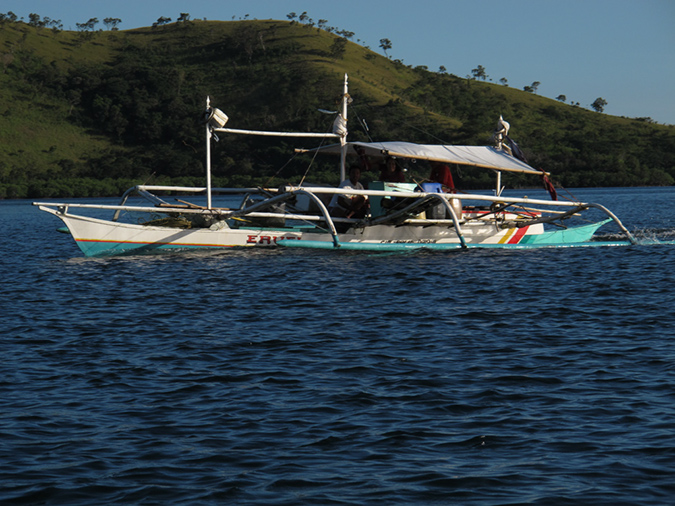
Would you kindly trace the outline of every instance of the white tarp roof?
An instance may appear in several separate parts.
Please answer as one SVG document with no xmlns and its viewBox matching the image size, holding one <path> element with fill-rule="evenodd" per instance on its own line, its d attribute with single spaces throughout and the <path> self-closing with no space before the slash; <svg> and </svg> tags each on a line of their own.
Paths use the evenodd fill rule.
<svg viewBox="0 0 675 506">
<path fill-rule="evenodd" d="M 360 147 L 364 149 L 366 155 L 373 157 L 391 156 L 404 158 L 417 159 L 472 166 L 504 171 L 541 175 L 542 172 L 508 154 L 493 147 L 485 146 L 465 146 L 420 144 L 393 141 L 368 143 L 364 142 L 347 142 L 348 154 L 356 155 L 355 147 Z M 340 144 L 331 145 L 310 150 L 314 152 L 340 154 Z"/>
</svg>

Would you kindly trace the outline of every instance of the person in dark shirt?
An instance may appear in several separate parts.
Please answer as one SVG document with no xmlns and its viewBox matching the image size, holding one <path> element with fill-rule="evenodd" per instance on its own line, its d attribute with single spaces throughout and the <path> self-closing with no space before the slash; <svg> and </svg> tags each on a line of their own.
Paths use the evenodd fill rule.
<svg viewBox="0 0 675 506">
<path fill-rule="evenodd" d="M 447 164 L 439 162 L 431 162 L 431 172 L 429 178 L 430 181 L 442 184 L 444 192 L 456 193 L 456 190 L 451 172 L 449 167 Z"/>
<path fill-rule="evenodd" d="M 381 165 L 380 174 L 379 180 L 384 182 L 405 183 L 405 175 L 403 171 L 396 163 L 395 158 L 391 157 L 387 157 L 383 165 Z"/>
</svg>

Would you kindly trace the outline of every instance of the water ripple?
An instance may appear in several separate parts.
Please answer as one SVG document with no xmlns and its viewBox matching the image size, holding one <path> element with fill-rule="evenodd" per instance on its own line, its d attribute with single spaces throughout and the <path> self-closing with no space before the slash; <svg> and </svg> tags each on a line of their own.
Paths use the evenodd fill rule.
<svg viewBox="0 0 675 506">
<path fill-rule="evenodd" d="M 675 492 L 671 477 L 675 456 L 672 440 L 675 393 L 674 305 L 675 255 L 667 245 L 606 249 L 517 251 L 425 252 L 397 255 L 236 251 L 97 259 L 74 258 L 73 245 L 59 234 L 50 249 L 40 249 L 45 234 L 34 234 L 21 243 L 3 244 L 4 272 L 0 375 L 0 437 L 6 443 L 0 461 L 3 480 L 0 502 L 11 504 L 173 503 L 302 504 L 515 504 L 666 504 Z M 672 232 L 665 219 L 653 233 L 662 238 Z M 14 213 L 7 230 L 29 227 Z"/>
</svg>

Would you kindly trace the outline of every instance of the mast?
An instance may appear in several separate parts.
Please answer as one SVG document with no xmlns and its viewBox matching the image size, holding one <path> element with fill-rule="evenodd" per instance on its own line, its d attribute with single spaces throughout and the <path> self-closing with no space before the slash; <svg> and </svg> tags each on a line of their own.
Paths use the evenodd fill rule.
<svg viewBox="0 0 675 506">
<path fill-rule="evenodd" d="M 206 175 L 207 209 L 212 209 L 211 181 L 211 138 L 212 134 L 211 131 L 211 127 L 208 120 L 205 124 L 206 132 Z M 207 95 L 206 106 L 207 115 L 210 110 L 210 99 Z"/>
<path fill-rule="evenodd" d="M 348 131 L 347 128 L 347 120 L 348 90 L 348 76 L 345 72 L 344 79 L 343 91 L 342 110 L 341 115 L 344 128 L 340 133 L 341 154 L 340 169 L 340 181 L 344 181 L 346 178 L 346 155 L 347 151 L 346 140 Z"/>
</svg>

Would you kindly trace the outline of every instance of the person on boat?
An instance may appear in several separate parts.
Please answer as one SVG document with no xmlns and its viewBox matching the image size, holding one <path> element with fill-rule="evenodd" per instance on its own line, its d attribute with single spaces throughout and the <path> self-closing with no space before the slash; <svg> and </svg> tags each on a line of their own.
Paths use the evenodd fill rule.
<svg viewBox="0 0 675 506">
<path fill-rule="evenodd" d="M 456 193 L 456 189 L 450 168 L 447 164 L 439 162 L 431 162 L 431 172 L 428 179 L 432 182 L 440 183 L 442 185 L 444 192 Z"/>
<path fill-rule="evenodd" d="M 450 168 L 447 164 L 441 162 L 431 161 L 431 172 L 428 179 L 432 182 L 436 183 L 440 183 L 442 192 L 455 194 L 457 192 Z M 452 215 L 446 212 L 446 208 L 443 204 L 435 205 L 435 206 L 427 211 L 427 218 L 436 219 L 450 219 Z M 458 199 L 451 199 L 449 202 L 453 209 L 456 216 L 461 218 L 462 214 L 462 202 Z"/>
<path fill-rule="evenodd" d="M 403 171 L 396 163 L 396 159 L 392 157 L 387 157 L 384 163 L 380 168 L 380 172 L 379 181 L 387 182 L 400 183 L 405 183 L 405 175 Z"/>
<path fill-rule="evenodd" d="M 331 215 L 336 217 L 359 218 L 364 218 L 368 208 L 368 201 L 366 195 L 334 194 L 329 205 L 329 211 Z M 354 165 L 350 167 L 349 178 L 340 183 L 338 188 L 343 189 L 350 189 L 363 190 L 364 188 L 360 181 L 361 171 L 359 165 Z"/>
</svg>

